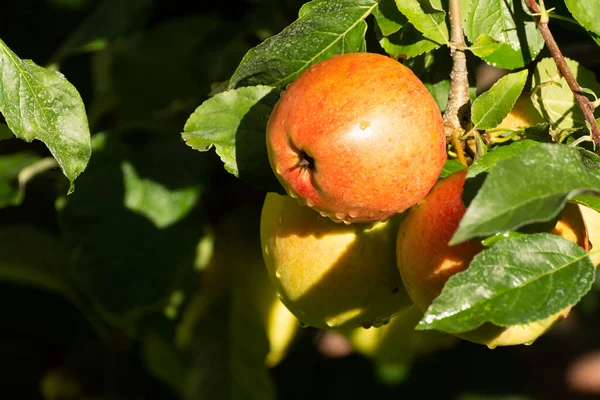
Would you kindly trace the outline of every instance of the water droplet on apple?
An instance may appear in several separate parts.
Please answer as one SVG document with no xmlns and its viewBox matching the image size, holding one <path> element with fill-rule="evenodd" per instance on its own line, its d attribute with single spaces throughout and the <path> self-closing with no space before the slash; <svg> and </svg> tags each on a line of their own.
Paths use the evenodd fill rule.
<svg viewBox="0 0 600 400">
<path fill-rule="evenodd" d="M 306 205 L 310 207 L 313 207 L 315 205 L 314 201 L 313 201 L 309 199 L 306 200 Z"/>
<path fill-rule="evenodd" d="M 349 211 L 349 214 L 348 214 L 350 218 L 355 218 L 359 215 L 359 211 L 355 210 L 353 210 Z"/>
<path fill-rule="evenodd" d="M 373 325 L 370 323 L 362 323 L 361 326 L 365 329 L 370 329 Z"/>
<path fill-rule="evenodd" d="M 328 214 L 325 212 L 319 211 L 321 212 L 319 212 L 322 217 L 328 217 Z"/>
<path fill-rule="evenodd" d="M 490 350 L 494 350 L 497 346 L 497 344 L 488 344 L 487 346 Z"/>
<path fill-rule="evenodd" d="M 346 225 L 350 225 L 351 221 L 347 220 L 342 220 L 342 222 Z"/>
<path fill-rule="evenodd" d="M 294 192 L 290 191 L 288 191 L 289 196 L 293 198 L 297 198 L 298 197 Z"/>
<path fill-rule="evenodd" d="M 307 328 L 308 326 L 307 324 L 299 320 L 298 319 L 299 325 L 302 328 Z"/>
<path fill-rule="evenodd" d="M 264 248 L 264 252 L 267 256 L 269 253 L 269 247 L 266 245 Z"/>
<path fill-rule="evenodd" d="M 281 167 L 279 165 L 275 167 L 277 168 L 276 169 L 275 172 L 280 175 L 281 175 L 282 171 Z"/>
<path fill-rule="evenodd" d="M 335 213 L 335 218 L 340 219 L 338 220 L 342 220 L 347 216 L 343 213 Z"/>
<path fill-rule="evenodd" d="M 359 123 L 359 127 L 362 131 L 363 130 L 367 129 L 370 125 L 371 123 L 368 121 L 363 120 Z"/>
<path fill-rule="evenodd" d="M 524 344 L 525 346 L 529 346 L 533 344 L 534 343 L 533 339 L 532 341 L 526 342 Z"/>
<path fill-rule="evenodd" d="M 281 269 L 277 269 L 275 273 L 276 278 L 280 279 L 282 274 L 280 270 Z"/>
</svg>

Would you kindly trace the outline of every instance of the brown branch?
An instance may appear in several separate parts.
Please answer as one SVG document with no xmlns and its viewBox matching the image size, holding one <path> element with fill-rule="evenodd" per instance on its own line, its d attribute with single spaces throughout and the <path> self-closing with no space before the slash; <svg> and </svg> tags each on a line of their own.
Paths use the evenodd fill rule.
<svg viewBox="0 0 600 400">
<path fill-rule="evenodd" d="M 449 5 L 449 17 L 451 28 L 450 53 L 453 60 L 452 70 L 450 74 L 450 88 L 447 106 L 444 115 L 444 121 L 446 129 L 446 137 L 450 139 L 465 131 L 469 130 L 468 124 L 470 124 L 470 107 L 468 75 L 465 48 L 467 47 L 464 38 L 460 8 L 460 0 L 450 0 Z M 460 152 L 463 149 L 455 149 Z"/>
<path fill-rule="evenodd" d="M 536 14 L 537 24 L 538 28 L 544 39 L 552 57 L 554 60 L 560 73 L 565 79 L 569 87 L 573 93 L 583 113 L 586 120 L 590 125 L 592 132 L 592 138 L 597 146 L 600 150 L 600 130 L 593 115 L 595 106 L 589 100 L 585 95 L 573 75 L 566 62 L 564 57 L 548 27 L 548 16 L 546 10 L 541 9 L 535 0 L 526 0 L 527 5 L 532 13 Z"/>
</svg>

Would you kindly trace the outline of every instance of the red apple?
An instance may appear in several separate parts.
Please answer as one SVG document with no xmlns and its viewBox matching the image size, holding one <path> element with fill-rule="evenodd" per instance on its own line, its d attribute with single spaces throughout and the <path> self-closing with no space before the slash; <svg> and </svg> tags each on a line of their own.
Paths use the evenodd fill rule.
<svg viewBox="0 0 600 400">
<path fill-rule="evenodd" d="M 475 255 L 485 248 L 477 241 L 469 241 L 453 246 L 447 246 L 466 210 L 461 197 L 467 170 L 462 170 L 439 181 L 422 201 L 408 211 L 399 226 L 396 249 L 397 253 L 397 265 L 406 289 L 411 298 L 424 313 L 433 300 L 439 295 L 448 279 L 453 275 L 466 269 Z M 473 331 L 457 335 L 461 338 L 491 347 L 530 343 L 567 315 L 571 307 L 565 309 L 541 321 L 504 328 L 488 323 Z M 574 204 L 567 204 L 559 220 L 551 232 L 575 243 L 587 250 L 589 246 L 587 231 L 579 208 Z"/>
<path fill-rule="evenodd" d="M 433 98 L 422 83 L 411 70 L 389 57 L 370 53 L 348 53 L 314 64 L 287 87 L 271 114 L 267 127 L 267 144 L 270 163 L 278 179 L 290 195 L 337 222 L 367 222 L 386 219 L 409 208 L 424 197 L 438 178 L 446 158 L 446 141 L 441 113 Z"/>
</svg>

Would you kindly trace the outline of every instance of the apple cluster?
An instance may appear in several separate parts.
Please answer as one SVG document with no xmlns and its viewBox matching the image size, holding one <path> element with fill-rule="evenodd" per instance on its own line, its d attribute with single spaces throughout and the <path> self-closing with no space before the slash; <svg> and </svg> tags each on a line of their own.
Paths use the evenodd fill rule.
<svg viewBox="0 0 600 400">
<path fill-rule="evenodd" d="M 435 101 L 423 84 L 407 67 L 389 57 L 368 53 L 351 53 L 333 57 L 313 65 L 286 88 L 270 116 L 266 134 L 269 159 L 272 169 L 288 195 L 267 194 L 261 217 L 261 241 L 263 256 L 270 279 L 283 303 L 305 325 L 326 329 L 369 328 L 382 326 L 414 305 L 423 313 L 438 294 L 450 276 L 466 268 L 474 256 L 484 248 L 479 242 L 468 242 L 450 248 L 447 244 L 466 210 L 461 197 L 466 174 L 464 170 L 438 181 L 446 156 L 446 137 L 441 113 Z M 529 343 L 566 315 L 569 309 L 545 320 L 525 326 L 502 328 L 489 324 L 460 337 L 490 346 Z M 567 208 L 554 231 L 585 248 L 589 244 L 578 208 Z"/>
</svg>

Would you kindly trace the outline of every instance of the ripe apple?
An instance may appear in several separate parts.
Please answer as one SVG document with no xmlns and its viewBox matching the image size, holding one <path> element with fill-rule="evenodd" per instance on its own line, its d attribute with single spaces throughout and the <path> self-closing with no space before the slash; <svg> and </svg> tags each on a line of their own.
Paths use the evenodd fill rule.
<svg viewBox="0 0 600 400">
<path fill-rule="evenodd" d="M 385 221 L 366 224 L 338 224 L 306 207 L 300 205 L 291 197 L 268 193 L 263 206 L 260 234 L 263 254 L 269 276 L 284 304 L 304 324 L 319 328 L 332 328 L 382 325 L 395 313 L 412 303 L 404 289 L 395 261 L 395 240 L 398 216 Z"/>
<path fill-rule="evenodd" d="M 341 332 L 348 338 L 353 349 L 364 356 L 382 363 L 388 364 L 409 366 L 418 356 L 426 354 L 442 349 L 451 347 L 457 340 L 454 336 L 435 331 L 423 331 L 415 330 L 415 327 L 424 315 L 416 305 L 413 305 L 392 318 L 389 323 L 381 327 L 368 329 L 358 328 Z"/>
<path fill-rule="evenodd" d="M 446 141 L 441 113 L 433 98 L 419 79 L 407 67 L 388 57 L 371 53 L 350 53 L 333 57 L 313 65 L 288 86 L 277 103 L 268 121 L 266 137 L 269 161 L 275 174 L 290 196 L 338 222 L 368 222 L 386 219 L 405 210 L 423 198 L 437 180 L 446 159 Z"/>
<path fill-rule="evenodd" d="M 398 229 L 397 246 L 397 264 L 407 291 L 417 306 L 424 312 L 441 291 L 449 277 L 467 268 L 473 257 L 484 248 L 478 241 L 469 241 L 453 246 L 447 244 L 455 231 L 466 210 L 461 195 L 466 176 L 466 170 L 462 170 L 439 181 L 422 201 L 407 212 Z M 490 347 L 529 343 L 541 335 L 555 323 L 565 317 L 569 311 L 570 307 L 546 319 L 529 324 L 504 328 L 489 323 L 473 331 L 458 335 L 462 338 L 478 343 L 486 344 Z M 589 248 L 585 226 L 580 212 L 576 204 L 567 204 L 552 232 L 563 237 L 587 249 Z"/>
<path fill-rule="evenodd" d="M 596 250 L 600 248 L 600 212 L 594 210 L 590 208 L 583 205 L 579 205 L 580 210 L 587 229 L 591 246 L 591 250 Z M 595 266 L 598 267 L 600 266 L 600 252 L 598 253 L 594 253 L 589 256 Z"/>
</svg>

